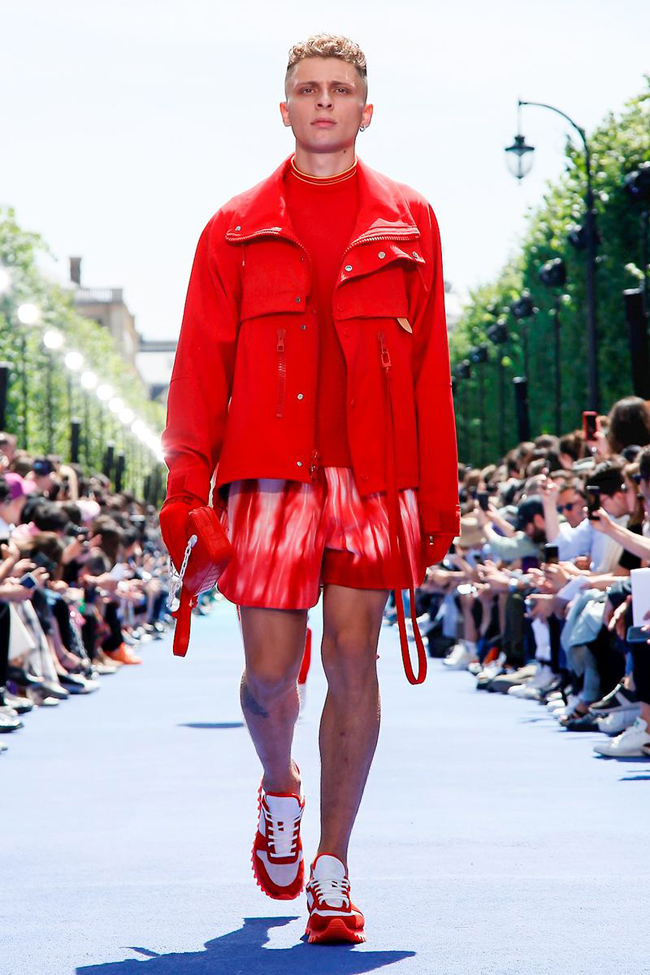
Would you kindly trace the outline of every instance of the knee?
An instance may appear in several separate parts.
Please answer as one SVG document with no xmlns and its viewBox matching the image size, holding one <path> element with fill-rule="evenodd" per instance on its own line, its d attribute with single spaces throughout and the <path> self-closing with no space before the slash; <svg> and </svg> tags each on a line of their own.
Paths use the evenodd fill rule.
<svg viewBox="0 0 650 975">
<path fill-rule="evenodd" d="M 257 704 L 265 709 L 282 699 L 288 694 L 295 690 L 297 682 L 297 674 L 292 671 L 284 671 L 271 665 L 267 664 L 253 669 L 248 666 L 242 681 L 242 700 L 245 706 Z"/>
<path fill-rule="evenodd" d="M 351 630 L 346 632 L 340 632 L 324 637 L 322 652 L 323 665 L 330 689 L 345 691 L 351 693 L 361 689 L 369 683 L 376 681 L 377 644 L 371 635 L 362 631 Z"/>
</svg>

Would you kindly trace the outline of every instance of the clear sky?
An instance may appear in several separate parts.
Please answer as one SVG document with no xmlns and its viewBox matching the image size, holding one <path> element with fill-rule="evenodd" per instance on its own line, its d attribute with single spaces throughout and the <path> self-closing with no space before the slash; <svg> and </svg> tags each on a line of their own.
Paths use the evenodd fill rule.
<svg viewBox="0 0 650 975">
<path fill-rule="evenodd" d="M 61 281 L 68 278 L 68 254 L 83 256 L 82 281 L 87 286 L 122 286 L 139 329 L 149 339 L 177 336 L 190 267 L 200 230 L 221 203 L 267 176 L 293 148 L 292 131 L 282 125 L 279 109 L 288 48 L 320 29 L 347 34 L 360 44 L 368 59 L 370 101 L 376 106 L 371 127 L 357 139 L 357 154 L 370 166 L 419 189 L 432 202 L 441 226 L 446 277 L 462 290 L 491 277 L 516 245 L 527 208 L 540 200 L 545 181 L 561 172 L 567 124 L 541 109 L 524 109 L 523 132 L 537 149 L 533 173 L 519 185 L 507 170 L 503 150 L 516 132 L 516 98 L 554 103 L 588 129 L 643 88 L 643 72 L 650 72 L 650 0 L 458 0 L 444 4 L 430 0 L 331 0 L 326 4 L 271 0 L 68 0 L 7 3 L 2 3 L 0 202 L 15 206 L 20 224 L 44 235 L 58 259 L 47 270 Z"/>
</svg>

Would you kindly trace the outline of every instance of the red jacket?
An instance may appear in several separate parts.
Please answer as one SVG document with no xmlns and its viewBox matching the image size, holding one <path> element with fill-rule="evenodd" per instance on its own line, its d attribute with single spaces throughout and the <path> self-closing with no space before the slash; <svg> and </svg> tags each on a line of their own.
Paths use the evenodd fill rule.
<svg viewBox="0 0 650 975">
<path fill-rule="evenodd" d="M 217 490 L 235 479 L 261 477 L 311 481 L 319 461 L 314 442 L 318 331 L 310 295 L 310 261 L 290 222 L 282 180 L 291 159 L 289 155 L 268 178 L 223 205 L 205 226 L 197 245 L 169 391 L 167 424 L 161 440 L 168 469 L 167 498 L 190 493 L 207 502 L 214 473 L 213 503 L 224 503 Z M 333 296 L 334 323 L 346 358 L 348 390 L 348 436 L 356 484 L 361 495 L 416 486 L 422 527 L 429 539 L 432 565 L 459 530 L 457 453 L 446 326 L 439 229 L 432 207 L 418 192 L 371 169 L 358 158 L 359 212 L 352 239 L 345 250 Z"/>
<path fill-rule="evenodd" d="M 189 492 L 207 501 L 214 470 L 217 488 L 239 478 L 270 477 L 311 480 L 318 333 L 310 301 L 308 257 L 293 232 L 286 209 L 282 178 L 289 156 L 269 178 L 225 204 L 209 221 L 198 242 L 169 390 L 167 423 L 162 440 L 169 473 L 167 496 Z M 361 200 L 357 226 L 343 259 L 340 276 L 333 295 L 334 319 L 348 368 L 348 429 L 355 479 L 362 496 L 385 488 L 386 421 L 379 335 L 383 333 L 391 359 L 394 388 L 398 488 L 417 487 L 424 532 L 458 534 L 459 528 L 457 457 L 447 340 L 439 230 L 432 208 L 419 193 L 370 169 L 357 156 Z M 412 333 L 397 320 L 406 318 Z"/>
</svg>

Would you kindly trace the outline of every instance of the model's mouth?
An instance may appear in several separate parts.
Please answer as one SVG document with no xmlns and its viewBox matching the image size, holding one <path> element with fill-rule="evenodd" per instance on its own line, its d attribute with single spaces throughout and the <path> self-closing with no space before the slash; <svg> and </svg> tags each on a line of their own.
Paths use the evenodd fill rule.
<svg viewBox="0 0 650 975">
<path fill-rule="evenodd" d="M 335 125 L 337 123 L 333 120 L 327 119 L 317 119 L 311 124 L 316 126 L 327 127 Z"/>
</svg>

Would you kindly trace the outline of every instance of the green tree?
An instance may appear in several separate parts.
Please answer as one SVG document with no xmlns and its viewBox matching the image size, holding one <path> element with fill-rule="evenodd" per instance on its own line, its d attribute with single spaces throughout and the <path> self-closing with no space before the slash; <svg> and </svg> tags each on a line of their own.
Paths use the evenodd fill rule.
<svg viewBox="0 0 650 975">
<path fill-rule="evenodd" d="M 86 366 L 111 387 L 153 432 L 161 431 L 164 421 L 164 408 L 149 399 L 146 387 L 136 369 L 120 356 L 109 332 L 97 323 L 81 316 L 73 307 L 71 296 L 44 276 L 37 264 L 38 252 L 51 253 L 40 236 L 19 227 L 12 207 L 0 208 L 0 263 L 10 274 L 12 287 L 0 297 L 0 359 L 9 363 L 6 430 L 17 435 L 22 447 L 23 423 L 23 360 L 26 365 L 28 448 L 32 454 L 48 453 L 50 447 L 66 461 L 70 459 L 70 420 L 75 415 L 82 420 L 79 462 L 89 471 L 100 470 L 107 442 L 113 440 L 117 451 L 123 450 L 127 460 L 125 486 L 141 495 L 145 475 L 160 467 L 154 454 L 98 400 L 94 392 L 87 392 L 63 364 L 62 352 L 73 349 L 82 353 Z M 39 325 L 29 326 L 19 324 L 17 310 L 22 303 L 34 303 L 40 310 Z M 65 343 L 61 353 L 46 349 L 43 344 L 43 332 L 55 328 L 64 335 Z"/>
<path fill-rule="evenodd" d="M 530 364 L 528 380 L 532 435 L 555 431 L 553 294 L 537 277 L 542 263 L 560 256 L 567 266 L 567 280 L 561 312 L 561 430 L 578 428 L 586 401 L 586 255 L 568 242 L 569 229 L 583 223 L 586 176 L 583 149 L 567 142 L 565 171 L 557 180 L 549 182 L 540 206 L 529 212 L 519 253 L 507 263 L 494 282 L 482 285 L 470 292 L 470 301 L 450 341 L 452 368 L 467 357 L 471 347 L 487 341 L 487 329 L 500 309 L 506 314 L 510 341 L 504 346 L 490 346 L 490 364 L 474 367 L 472 379 L 457 382 L 456 402 L 461 459 L 476 464 L 499 459 L 497 418 L 498 402 L 496 355 L 505 357 L 506 395 L 506 450 L 518 442 L 511 378 L 523 373 L 522 327 L 506 309 L 523 290 L 528 290 L 538 311 L 528 324 Z M 609 113 L 589 137 L 600 243 L 597 279 L 598 325 L 598 354 L 601 401 L 605 409 L 632 391 L 631 363 L 622 292 L 638 286 L 642 273 L 641 209 L 632 203 L 624 187 L 625 176 L 650 158 L 650 75 L 645 76 L 647 90 L 627 102 L 619 114 Z M 477 409 L 477 368 L 485 369 L 485 441 L 479 445 Z"/>
</svg>

